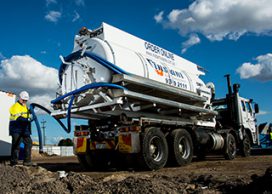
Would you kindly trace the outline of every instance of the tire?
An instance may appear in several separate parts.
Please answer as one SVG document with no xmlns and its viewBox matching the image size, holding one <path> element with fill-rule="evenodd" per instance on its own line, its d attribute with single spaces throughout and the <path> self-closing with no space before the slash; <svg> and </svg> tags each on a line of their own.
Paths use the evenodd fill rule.
<svg viewBox="0 0 272 194">
<path fill-rule="evenodd" d="M 230 132 L 229 134 L 227 134 L 226 138 L 225 151 L 224 156 L 226 160 L 232 160 L 236 157 L 237 149 L 236 138 L 235 140 L 234 134 L 233 136 Z"/>
<path fill-rule="evenodd" d="M 95 169 L 101 170 L 105 170 L 109 168 L 112 164 L 112 152 L 111 152 L 107 150 L 94 150 L 96 151 L 91 151 L 85 155 L 85 158 L 88 165 L 88 169 L 96 170 Z"/>
<path fill-rule="evenodd" d="M 245 136 L 242 142 L 241 149 L 241 155 L 244 157 L 249 157 L 251 154 L 251 143 L 250 138 L 248 134 L 245 134 Z"/>
<path fill-rule="evenodd" d="M 78 154 L 77 156 L 78 162 L 79 160 L 80 165 L 83 169 L 88 170 L 91 168 L 89 164 L 86 159 L 86 155 L 84 154 L 85 155 L 81 154 Z"/>
<path fill-rule="evenodd" d="M 191 136 L 185 129 L 177 129 L 173 131 L 172 131 L 168 138 L 169 154 L 169 161 L 170 165 L 181 166 L 191 163 L 193 156 L 193 144 Z"/>
<path fill-rule="evenodd" d="M 143 163 L 144 166 L 151 170 L 156 170 L 164 167 L 167 162 L 168 156 L 168 147 L 166 139 L 164 135 L 159 128 L 152 127 L 147 129 L 146 130 L 142 135 L 142 145 L 141 156 Z"/>
</svg>

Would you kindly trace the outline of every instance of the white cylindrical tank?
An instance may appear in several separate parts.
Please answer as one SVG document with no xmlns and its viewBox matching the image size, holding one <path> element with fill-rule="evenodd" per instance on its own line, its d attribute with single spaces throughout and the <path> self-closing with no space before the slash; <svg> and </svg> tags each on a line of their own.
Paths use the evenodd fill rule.
<svg viewBox="0 0 272 194">
<path fill-rule="evenodd" d="M 93 31 L 89 31 L 84 34 L 78 35 L 75 38 L 74 52 L 81 50 L 92 53 L 108 61 L 118 67 L 129 73 L 144 77 L 185 90 L 191 91 L 207 98 L 208 102 L 211 96 L 210 91 L 199 77 L 200 75 L 204 75 L 204 73 L 198 69 L 197 65 L 155 45 L 122 31 L 107 24 L 103 23 L 101 27 Z M 90 83 L 101 82 L 111 82 L 113 71 L 107 68 L 89 57 L 85 56 L 70 61 L 72 62 L 68 65 L 63 66 L 60 75 L 61 89 L 63 95 Z M 85 99 L 86 103 L 97 100 L 96 99 L 93 94 L 91 101 Z M 79 98 L 76 100 L 79 102 Z"/>
</svg>

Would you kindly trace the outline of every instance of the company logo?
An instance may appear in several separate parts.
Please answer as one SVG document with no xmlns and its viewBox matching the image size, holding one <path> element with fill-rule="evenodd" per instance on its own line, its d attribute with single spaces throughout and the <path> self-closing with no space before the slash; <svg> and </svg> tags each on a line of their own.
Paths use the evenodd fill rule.
<svg viewBox="0 0 272 194">
<path fill-rule="evenodd" d="M 165 83 L 169 85 L 170 85 L 184 89 L 188 90 L 189 89 L 188 85 L 188 81 L 186 75 L 184 75 L 181 71 L 177 71 L 169 68 L 160 64 L 158 64 L 152 60 L 147 58 L 146 58 L 151 67 L 154 69 L 157 74 L 157 75 L 162 76 L 165 78 Z"/>
<path fill-rule="evenodd" d="M 184 76 L 182 72 L 173 70 L 174 69 L 169 69 L 165 66 L 155 63 L 153 60 L 149 59 L 146 60 L 149 62 L 149 63 L 155 70 L 158 75 L 163 76 L 165 72 L 165 74 L 170 74 L 172 76 L 182 79 L 184 79 Z"/>
<path fill-rule="evenodd" d="M 166 66 L 162 66 L 162 65 L 156 63 L 150 59 L 147 59 L 147 60 L 151 66 L 152 68 L 153 66 L 153 68 L 158 75 L 163 76 L 167 73 L 168 75 L 168 71 L 169 72 L 167 67 Z"/>
</svg>

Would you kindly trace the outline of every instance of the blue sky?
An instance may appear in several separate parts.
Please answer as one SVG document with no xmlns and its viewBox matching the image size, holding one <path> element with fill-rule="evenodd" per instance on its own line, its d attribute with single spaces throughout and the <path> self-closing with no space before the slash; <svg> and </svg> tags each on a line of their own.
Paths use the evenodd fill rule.
<svg viewBox="0 0 272 194">
<path fill-rule="evenodd" d="M 123 0 L 114 1 L 106 0 L 95 1 L 91 0 L 31 0 L 27 1 L 15 0 L 1 2 L 0 11 L 0 21 L 1 25 L 0 38 L 0 89 L 17 93 L 23 89 L 28 90 L 32 97 L 32 101 L 38 102 L 49 107 L 49 99 L 53 99 L 57 81 L 56 73 L 60 64 L 59 55 L 67 56 L 72 50 L 74 36 L 83 25 L 91 29 L 98 28 L 103 21 L 155 44 L 183 57 L 205 68 L 207 72 L 203 78 L 205 82 L 211 81 L 215 83 L 217 97 L 223 97 L 226 91 L 226 82 L 223 76 L 228 73 L 232 75 L 232 81 L 241 84 L 240 95 L 253 99 L 260 104 L 261 113 L 258 117 L 258 122 L 271 121 L 272 73 L 272 5 L 270 0 L 187 0 L 144 0 L 131 1 Z M 47 121 L 46 126 L 48 139 L 55 137 L 63 137 L 67 136 L 53 121 L 46 116 L 41 116 L 40 122 L 43 119 Z M 37 136 L 34 128 L 33 136 Z M 74 125 L 80 121 L 73 121 Z"/>
</svg>

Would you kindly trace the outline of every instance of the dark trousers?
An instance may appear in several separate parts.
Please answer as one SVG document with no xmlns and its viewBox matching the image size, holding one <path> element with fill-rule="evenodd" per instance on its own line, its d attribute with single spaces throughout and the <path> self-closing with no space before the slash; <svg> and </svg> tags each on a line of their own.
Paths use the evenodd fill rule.
<svg viewBox="0 0 272 194">
<path fill-rule="evenodd" d="M 18 157 L 20 149 L 20 144 L 23 139 L 24 147 L 24 162 L 30 162 L 31 160 L 31 156 L 32 140 L 30 136 L 28 135 L 12 134 L 12 140 L 11 157 L 11 164 L 16 164 L 18 161 Z"/>
</svg>

